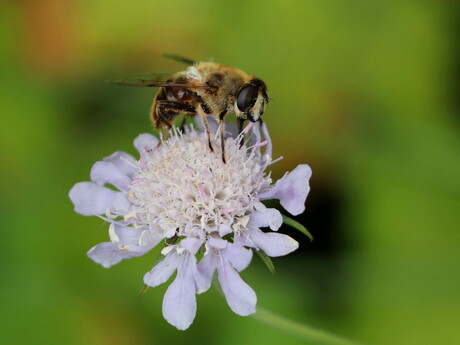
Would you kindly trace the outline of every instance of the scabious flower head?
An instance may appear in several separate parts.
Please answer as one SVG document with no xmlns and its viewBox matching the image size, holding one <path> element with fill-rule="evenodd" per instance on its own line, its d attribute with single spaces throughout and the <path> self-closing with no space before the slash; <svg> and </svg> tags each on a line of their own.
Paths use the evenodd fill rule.
<svg viewBox="0 0 460 345">
<path fill-rule="evenodd" d="M 142 134 L 133 141 L 140 155 L 139 161 L 125 152 L 117 152 L 95 164 L 91 170 L 91 181 L 77 183 L 71 190 L 69 194 L 77 212 L 83 215 L 96 215 L 108 221 L 110 241 L 101 243 L 90 249 L 88 255 L 92 260 L 107 268 L 125 259 L 143 255 L 161 243 L 163 258 L 144 277 L 145 284 L 152 287 L 165 283 L 177 270 L 177 275 L 166 291 L 163 302 L 163 314 L 167 321 L 179 329 L 188 329 L 196 314 L 196 295 L 209 290 L 215 271 L 229 307 L 238 315 L 249 315 L 255 312 L 257 299 L 254 291 L 238 274 L 249 265 L 254 250 L 259 250 L 272 257 L 283 256 L 297 249 L 298 243 L 289 236 L 275 232 L 282 224 L 282 215 L 278 210 L 266 207 L 261 201 L 278 198 L 282 206 L 293 215 L 302 214 L 309 189 L 310 168 L 306 165 L 300 165 L 273 185 L 267 169 L 273 162 L 271 156 L 271 142 L 265 123 L 261 126 L 251 124 L 238 136 L 228 137 L 225 142 L 227 163 L 223 163 L 217 142 L 213 142 L 217 153 L 209 150 L 206 133 L 189 127 L 185 132 L 173 131 L 169 139 L 161 142 L 151 134 Z M 241 148 L 240 143 L 246 135 L 250 137 Z M 117 190 L 109 189 L 104 185 L 113 185 Z M 274 231 L 261 231 L 263 227 Z"/>
</svg>

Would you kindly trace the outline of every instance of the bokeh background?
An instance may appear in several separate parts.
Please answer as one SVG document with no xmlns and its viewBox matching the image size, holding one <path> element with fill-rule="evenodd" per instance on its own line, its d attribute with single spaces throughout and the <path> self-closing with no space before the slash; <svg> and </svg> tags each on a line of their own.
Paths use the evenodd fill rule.
<svg viewBox="0 0 460 345">
<path fill-rule="evenodd" d="M 175 72 L 184 66 L 161 57 L 162 53 L 174 53 L 200 60 L 210 59 L 242 69 L 265 80 L 273 99 L 264 116 L 275 142 L 275 154 L 285 158 L 273 167 L 275 178 L 301 163 L 309 163 L 314 171 L 305 215 L 297 218 L 316 236 L 312 244 L 287 227 L 282 229 L 301 242 L 301 249 L 287 257 L 274 259 L 277 271 L 273 277 L 256 257 L 243 275 L 257 293 L 260 305 L 291 318 L 370 344 L 460 344 L 460 247 L 459 30 L 459 4 L 454 1 L 363 1 L 170 0 L 166 1 L 60 0 L 1 1 L 0 7 L 0 144 L 1 170 L 0 331 L 2 344 L 111 344 L 305 344 L 302 340 L 249 318 L 235 316 L 216 291 L 199 295 L 197 319 L 189 330 L 181 333 L 165 322 L 160 311 L 165 285 L 137 298 L 144 272 L 150 269 L 156 254 L 125 261 L 107 271 L 86 258 L 86 250 L 107 238 L 107 225 L 100 220 L 75 214 L 67 195 L 74 182 L 88 180 L 91 164 L 119 149 L 135 153 L 131 140 L 139 133 L 152 130 L 147 114 L 155 90 L 117 87 L 103 83 L 105 79 L 149 71 Z"/>
</svg>

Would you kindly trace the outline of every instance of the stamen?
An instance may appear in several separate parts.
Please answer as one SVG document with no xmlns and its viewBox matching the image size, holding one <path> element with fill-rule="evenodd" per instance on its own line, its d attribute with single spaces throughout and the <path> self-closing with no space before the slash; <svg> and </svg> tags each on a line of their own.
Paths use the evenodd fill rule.
<svg viewBox="0 0 460 345">
<path fill-rule="evenodd" d="M 254 123 L 253 122 L 249 122 L 247 126 L 243 129 L 242 134 L 244 134 L 244 135 L 248 133 L 250 129 L 254 126 Z"/>
<path fill-rule="evenodd" d="M 224 209 L 223 208 L 222 213 L 225 214 L 231 213 L 237 210 L 237 207 L 232 207 L 230 208 Z"/>
<path fill-rule="evenodd" d="M 262 147 L 266 145 L 267 145 L 268 141 L 265 140 L 265 141 L 257 143 L 254 145 L 249 148 L 255 148 Z"/>
<path fill-rule="evenodd" d="M 282 156 L 279 157 L 271 161 L 267 166 L 269 166 L 275 163 L 276 163 L 281 160 L 285 158 Z"/>
<path fill-rule="evenodd" d="M 198 189 L 202 198 L 206 198 L 207 197 L 206 193 L 204 189 L 204 185 L 203 184 L 199 184 L 198 187 Z"/>
<path fill-rule="evenodd" d="M 137 168 L 136 164 L 133 163 L 125 158 L 126 157 L 120 156 L 119 159 L 129 165 L 134 168 Z"/>
<path fill-rule="evenodd" d="M 139 179 L 135 179 L 130 182 L 130 185 L 132 185 L 142 182 L 146 180 L 145 178 L 137 178 Z"/>
</svg>

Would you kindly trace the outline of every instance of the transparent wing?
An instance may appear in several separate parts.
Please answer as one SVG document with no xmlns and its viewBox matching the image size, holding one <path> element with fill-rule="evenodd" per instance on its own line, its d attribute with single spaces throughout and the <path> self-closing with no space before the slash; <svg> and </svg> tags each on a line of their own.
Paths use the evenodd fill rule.
<svg viewBox="0 0 460 345">
<path fill-rule="evenodd" d="M 196 62 L 192 60 L 179 56 L 172 54 L 165 53 L 162 55 L 166 58 L 182 63 L 188 65 L 192 65 L 196 64 Z"/>
<path fill-rule="evenodd" d="M 168 84 L 172 84 L 168 81 L 172 74 L 162 73 L 146 73 L 142 74 L 134 75 L 124 77 L 116 78 L 106 81 L 112 84 L 128 86 L 137 87 L 159 87 L 164 86 Z"/>
<path fill-rule="evenodd" d="M 174 80 L 171 79 L 172 74 L 158 73 L 145 73 L 131 76 L 123 77 L 113 79 L 106 81 L 111 84 L 135 87 L 167 87 L 165 86 L 174 87 L 204 88 L 207 89 L 212 87 L 205 84 L 193 83 L 186 80 L 182 81 Z"/>
</svg>

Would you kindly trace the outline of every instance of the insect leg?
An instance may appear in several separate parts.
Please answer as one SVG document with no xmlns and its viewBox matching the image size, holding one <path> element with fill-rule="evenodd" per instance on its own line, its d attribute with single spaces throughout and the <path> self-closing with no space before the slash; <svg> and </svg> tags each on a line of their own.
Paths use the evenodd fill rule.
<svg viewBox="0 0 460 345">
<path fill-rule="evenodd" d="M 187 118 L 184 116 L 181 122 L 181 124 L 179 128 L 180 128 L 181 132 L 184 132 L 186 121 Z"/>
<path fill-rule="evenodd" d="M 158 105 L 163 109 L 170 112 L 175 113 L 177 113 L 173 115 L 177 115 L 178 112 L 195 113 L 196 113 L 196 110 L 194 106 L 184 103 L 176 102 L 172 101 L 160 100 L 159 102 L 158 100 Z"/>
<path fill-rule="evenodd" d="M 158 100 L 157 103 L 159 116 L 158 117 L 158 123 L 157 127 L 163 127 L 167 126 L 168 130 L 163 138 L 165 142 L 169 136 L 172 127 L 172 123 L 175 117 L 181 113 L 186 113 L 195 115 L 196 111 L 195 107 L 185 103 L 175 102 L 164 100 Z"/>
<path fill-rule="evenodd" d="M 162 137 L 162 141 L 166 141 L 168 139 L 171 132 L 171 128 L 169 128 L 163 133 L 165 133 Z"/>
<path fill-rule="evenodd" d="M 214 151 L 211 141 L 211 136 L 209 126 L 207 121 L 205 112 L 203 110 L 201 103 L 199 103 L 197 107 L 197 112 L 200 116 L 204 125 L 207 134 L 208 140 L 208 144 L 211 152 L 215 152 Z"/>
<path fill-rule="evenodd" d="M 225 137 L 224 139 L 225 131 L 225 124 L 224 119 L 226 112 L 225 110 L 224 112 L 219 115 L 219 123 L 221 142 L 222 156 L 222 160 L 224 164 L 226 164 L 225 151 Z"/>
<path fill-rule="evenodd" d="M 237 120 L 238 131 L 238 135 L 241 134 L 241 133 L 243 129 L 243 125 L 245 120 L 241 118 L 238 117 Z"/>
<path fill-rule="evenodd" d="M 245 122 L 245 120 L 241 118 L 237 118 L 238 134 L 239 136 L 243 130 L 244 120 Z M 243 146 L 244 140 L 243 136 L 241 136 L 239 140 L 240 140 L 239 144 L 240 148 Z"/>
</svg>

